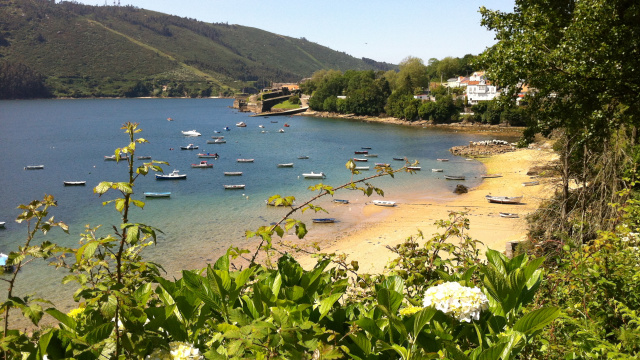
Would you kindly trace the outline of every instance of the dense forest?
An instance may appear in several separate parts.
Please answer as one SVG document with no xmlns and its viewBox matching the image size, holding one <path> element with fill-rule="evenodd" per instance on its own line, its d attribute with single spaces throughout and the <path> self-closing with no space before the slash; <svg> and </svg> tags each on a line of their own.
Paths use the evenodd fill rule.
<svg viewBox="0 0 640 360">
<path fill-rule="evenodd" d="M 144 261 L 144 249 L 155 244 L 158 229 L 131 219 L 129 209 L 145 205 L 131 197 L 138 177 L 163 170 L 164 162 L 134 163 L 136 151 L 146 144 L 136 123 L 124 123 L 125 145 L 115 150 L 129 155 L 125 160 L 127 181 L 101 183 L 93 189 L 96 194 L 116 193 L 105 205 L 113 206 L 123 220 L 110 235 L 99 235 L 93 228 L 86 229 L 77 248 L 69 249 L 43 240 L 49 231 L 69 231 L 65 224 L 53 216 L 57 203 L 51 194 L 20 207 L 17 222 L 26 223 L 25 245 L 9 254 L 4 280 L 8 285 L 6 300 L 0 305 L 3 322 L 1 348 L 3 359 L 356 359 L 361 360 L 404 359 L 508 360 L 512 359 L 637 359 L 640 355 L 640 205 L 638 192 L 640 73 L 640 4 L 626 0 L 516 0 L 513 13 L 481 9 L 482 25 L 495 32 L 498 42 L 477 59 L 491 80 L 514 95 L 523 82 L 533 88 L 523 109 L 528 117 L 525 141 L 541 136 L 552 138 L 560 159 L 544 173 L 559 183 L 557 190 L 529 220 L 529 236 L 512 259 L 495 250 L 480 251 L 480 244 L 466 234 L 470 224 L 463 211 L 438 221 L 441 231 L 431 237 L 422 234 L 402 240 L 391 250 L 394 257 L 384 274 L 367 274 L 360 271 L 358 261 L 339 254 L 319 254 L 313 269 L 303 269 L 294 256 L 301 249 L 281 240 L 286 232 L 305 238 L 306 224 L 291 217 L 301 210 L 322 211 L 314 201 L 346 189 L 382 194 L 369 180 L 382 176 L 395 176 L 410 169 L 379 167 L 377 174 L 343 185 L 315 184 L 307 201 L 275 194 L 267 201 L 290 210 L 279 222 L 245 232 L 248 238 L 258 238 L 257 248 L 232 247 L 214 263 L 201 270 L 183 271 L 180 278 L 165 278 L 157 264 Z M 15 285 L 21 281 L 20 269 L 37 260 L 70 272 L 63 282 L 78 284 L 74 299 L 79 307 L 65 313 L 46 300 L 15 294 Z M 348 91 L 367 86 L 392 95 L 396 84 L 376 72 L 344 72 L 331 76 L 350 79 L 343 89 Z M 22 315 L 34 325 L 34 331 L 12 328 L 10 319 Z M 56 320 L 55 327 L 40 324 L 45 314 Z M 500 107 L 516 101 L 513 96 L 500 96 Z M 355 173 L 355 163 L 347 161 L 346 168 Z"/>
</svg>

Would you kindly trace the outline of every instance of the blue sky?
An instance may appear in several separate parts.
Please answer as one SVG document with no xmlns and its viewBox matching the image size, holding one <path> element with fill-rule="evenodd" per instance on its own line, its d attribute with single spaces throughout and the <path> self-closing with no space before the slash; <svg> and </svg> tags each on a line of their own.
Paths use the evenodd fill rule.
<svg viewBox="0 0 640 360">
<path fill-rule="evenodd" d="M 193 0 L 120 0 L 121 6 L 128 5 L 208 22 L 218 22 L 248 26 L 287 36 L 306 39 L 359 58 L 364 57 L 396 64 L 409 55 L 420 58 L 426 63 L 431 58 L 441 59 L 448 56 L 461 57 L 467 54 L 478 54 L 495 43 L 494 34 L 479 25 L 481 19 L 478 9 L 482 6 L 495 10 L 512 11 L 516 0 L 394 0 L 350 0 L 336 1 L 328 0 L 318 1 L 246 0 L 242 1 L 220 0 L 199 1 Z M 77 2 L 93 5 L 105 5 L 105 0 L 81 0 Z M 111 6 L 114 0 L 106 0 Z"/>
</svg>

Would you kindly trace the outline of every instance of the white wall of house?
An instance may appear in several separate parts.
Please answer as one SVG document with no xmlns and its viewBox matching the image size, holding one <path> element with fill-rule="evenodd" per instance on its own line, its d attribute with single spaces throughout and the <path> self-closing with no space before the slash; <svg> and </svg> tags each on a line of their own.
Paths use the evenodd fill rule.
<svg viewBox="0 0 640 360">
<path fill-rule="evenodd" d="M 468 85 L 466 90 L 466 94 L 470 105 L 474 105 L 481 101 L 489 101 L 494 99 L 498 94 L 496 86 L 491 85 L 487 85 L 484 80 L 481 80 L 479 84 L 473 85 Z"/>
</svg>

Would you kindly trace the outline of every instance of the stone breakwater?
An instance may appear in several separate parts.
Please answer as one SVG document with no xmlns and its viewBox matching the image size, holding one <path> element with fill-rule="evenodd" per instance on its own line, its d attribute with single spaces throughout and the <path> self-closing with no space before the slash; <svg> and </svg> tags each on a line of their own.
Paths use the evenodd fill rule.
<svg viewBox="0 0 640 360">
<path fill-rule="evenodd" d="M 495 144 L 475 145 L 472 143 L 466 146 L 456 146 L 448 150 L 454 155 L 459 156 L 471 157 L 487 156 L 506 153 L 515 151 L 516 147 L 511 145 Z"/>
</svg>

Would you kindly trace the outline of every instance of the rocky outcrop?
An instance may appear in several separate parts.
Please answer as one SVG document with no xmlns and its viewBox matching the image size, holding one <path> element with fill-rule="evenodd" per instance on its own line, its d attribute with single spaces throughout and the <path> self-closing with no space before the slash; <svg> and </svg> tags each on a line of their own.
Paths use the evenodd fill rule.
<svg viewBox="0 0 640 360">
<path fill-rule="evenodd" d="M 470 157 L 487 156 L 515 151 L 516 147 L 512 145 L 494 144 L 490 143 L 482 145 L 475 145 L 471 143 L 467 146 L 459 146 L 453 147 L 449 150 L 453 155 L 460 156 Z"/>
</svg>

